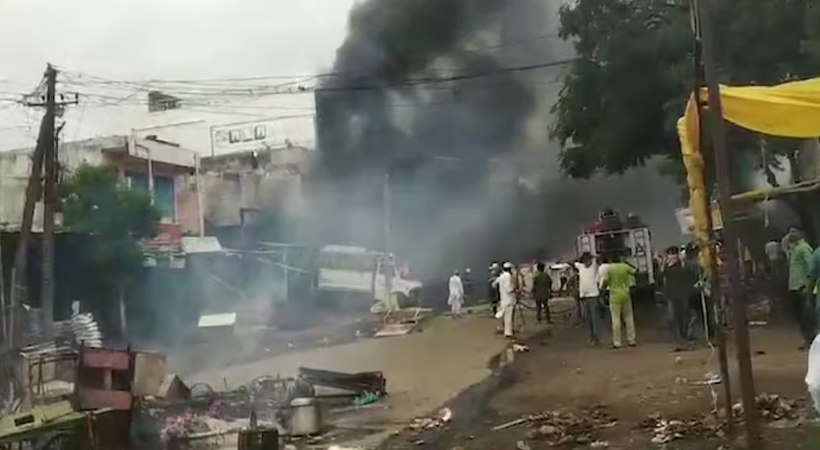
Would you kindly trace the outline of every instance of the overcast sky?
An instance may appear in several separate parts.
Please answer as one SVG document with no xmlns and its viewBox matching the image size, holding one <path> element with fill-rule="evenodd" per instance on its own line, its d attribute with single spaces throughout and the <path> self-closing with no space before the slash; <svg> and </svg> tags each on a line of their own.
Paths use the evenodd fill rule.
<svg viewBox="0 0 820 450">
<path fill-rule="evenodd" d="M 47 61 L 70 70 L 111 79 L 196 79 L 280 75 L 298 75 L 320 72 L 331 67 L 335 50 L 344 37 L 348 11 L 357 0 L 5 0 L 0 1 L 0 98 L 8 97 L 10 93 L 27 92 L 40 80 Z M 40 113 L 2 103 L 0 107 L 0 150 L 19 143 L 19 126 L 35 123 Z"/>
</svg>

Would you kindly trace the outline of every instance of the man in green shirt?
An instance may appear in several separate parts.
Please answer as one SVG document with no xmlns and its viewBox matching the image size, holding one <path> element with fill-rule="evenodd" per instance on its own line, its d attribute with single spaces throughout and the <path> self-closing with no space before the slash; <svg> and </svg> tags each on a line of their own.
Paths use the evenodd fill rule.
<svg viewBox="0 0 820 450">
<path fill-rule="evenodd" d="M 790 245 L 789 255 L 788 298 L 787 303 L 798 326 L 804 341 L 802 348 L 809 348 L 814 338 L 814 325 L 813 314 L 809 313 L 809 309 L 806 304 L 809 292 L 814 286 L 809 286 L 814 270 L 813 248 L 805 241 L 803 234 L 799 229 L 792 227 L 788 234 L 788 241 Z"/>
<path fill-rule="evenodd" d="M 608 266 L 604 276 L 603 283 L 609 288 L 611 321 L 612 321 L 613 348 L 622 348 L 622 321 L 626 328 L 626 339 L 629 346 L 636 346 L 636 335 L 632 303 L 630 294 L 633 278 L 636 272 L 635 268 L 623 261 L 622 255 L 617 255 L 614 262 Z"/>
</svg>

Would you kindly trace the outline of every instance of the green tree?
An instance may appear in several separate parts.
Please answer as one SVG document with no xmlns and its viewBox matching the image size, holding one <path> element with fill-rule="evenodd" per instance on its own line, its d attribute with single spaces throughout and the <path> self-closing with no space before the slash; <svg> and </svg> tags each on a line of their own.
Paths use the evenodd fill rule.
<svg viewBox="0 0 820 450">
<path fill-rule="evenodd" d="M 143 256 L 138 240 L 156 235 L 161 212 L 152 203 L 149 195 L 143 192 L 132 190 L 120 182 L 117 172 L 113 168 L 83 165 L 61 187 L 63 222 L 67 229 L 78 234 L 89 236 L 80 254 L 76 255 L 88 267 L 94 270 L 96 281 L 105 292 L 101 298 L 116 298 L 120 291 L 136 274 L 142 265 Z"/>
<path fill-rule="evenodd" d="M 693 44 L 687 0 L 578 0 L 560 10 L 561 36 L 574 41 L 577 55 L 567 74 L 558 100 L 553 109 L 556 118 L 550 134 L 562 144 L 560 159 L 562 170 L 572 177 L 585 178 L 597 172 L 615 174 L 645 163 L 650 157 L 663 156 L 671 160 L 664 171 L 680 173 L 679 149 L 675 124 L 693 84 L 692 50 Z M 772 84 L 792 79 L 817 76 L 820 68 L 820 6 L 809 0 L 719 0 L 711 3 L 716 6 L 714 19 L 719 73 L 722 82 L 737 84 Z M 729 139 L 734 148 L 759 149 L 759 137 L 732 127 Z M 773 150 L 791 146 L 769 145 Z"/>
</svg>

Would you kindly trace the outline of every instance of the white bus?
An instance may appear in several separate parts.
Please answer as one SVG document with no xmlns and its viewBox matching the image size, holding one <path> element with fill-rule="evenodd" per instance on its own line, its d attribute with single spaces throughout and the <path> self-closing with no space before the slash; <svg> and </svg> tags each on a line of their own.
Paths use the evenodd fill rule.
<svg viewBox="0 0 820 450">
<path fill-rule="evenodd" d="M 406 279 L 404 273 L 398 268 L 394 258 L 362 247 L 330 245 L 320 249 L 317 263 L 318 275 L 317 288 L 322 295 L 334 293 L 345 294 L 366 298 L 370 301 L 374 301 L 373 312 L 385 310 L 417 300 L 422 285 L 420 281 Z M 387 273 L 392 274 L 391 296 L 386 296 Z"/>
</svg>

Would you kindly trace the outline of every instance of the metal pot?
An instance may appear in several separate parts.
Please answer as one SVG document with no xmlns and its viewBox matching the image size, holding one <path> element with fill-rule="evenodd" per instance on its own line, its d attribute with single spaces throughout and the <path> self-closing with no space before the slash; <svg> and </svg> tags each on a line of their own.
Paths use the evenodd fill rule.
<svg viewBox="0 0 820 450">
<path fill-rule="evenodd" d="M 318 434 L 322 428 L 321 413 L 318 402 L 315 398 L 295 398 L 290 405 L 291 412 L 289 424 L 289 431 L 291 436 L 300 436 Z"/>
</svg>

